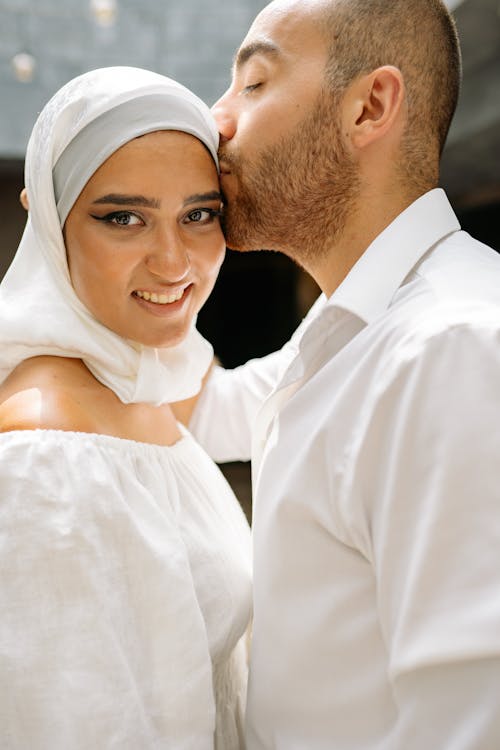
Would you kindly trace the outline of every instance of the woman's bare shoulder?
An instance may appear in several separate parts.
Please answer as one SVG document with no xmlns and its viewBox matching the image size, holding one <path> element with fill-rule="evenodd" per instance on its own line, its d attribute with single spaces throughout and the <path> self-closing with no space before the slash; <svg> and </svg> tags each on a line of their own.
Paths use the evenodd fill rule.
<svg viewBox="0 0 500 750">
<path fill-rule="evenodd" d="M 0 433 L 16 430 L 51 429 L 82 431 L 93 431 L 93 419 L 81 395 L 86 390 L 81 387 L 92 377 L 81 361 L 58 357 L 43 356 L 29 359 L 20 364 L 8 377 L 0 387 Z"/>
<path fill-rule="evenodd" d="M 103 434 L 146 443 L 172 445 L 180 439 L 181 434 L 169 404 L 158 407 L 148 404 L 123 404 L 111 390 L 96 380 L 81 360 L 58 357 L 43 356 L 29 359 L 17 367 L 0 387 L 0 433 L 22 430 L 44 429 Z"/>
</svg>

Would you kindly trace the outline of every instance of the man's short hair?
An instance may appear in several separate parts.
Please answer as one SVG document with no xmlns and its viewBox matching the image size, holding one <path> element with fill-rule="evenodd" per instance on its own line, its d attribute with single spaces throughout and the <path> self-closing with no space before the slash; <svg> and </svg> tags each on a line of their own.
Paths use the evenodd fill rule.
<svg viewBox="0 0 500 750">
<path fill-rule="evenodd" d="M 408 121 L 403 146 L 411 162 L 414 157 L 425 156 L 425 150 L 430 148 L 433 155 L 442 152 L 459 95 L 461 75 L 461 60 L 458 36 L 453 18 L 441 0 L 337 0 L 324 3 L 321 13 L 329 47 L 329 60 L 327 72 L 327 83 L 335 94 L 341 94 L 356 77 L 384 65 L 393 65 L 403 73 L 407 93 Z"/>
</svg>

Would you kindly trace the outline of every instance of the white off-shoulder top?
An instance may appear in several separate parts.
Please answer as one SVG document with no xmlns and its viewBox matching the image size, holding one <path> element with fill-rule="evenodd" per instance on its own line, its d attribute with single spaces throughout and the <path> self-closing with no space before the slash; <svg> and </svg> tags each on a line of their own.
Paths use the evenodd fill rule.
<svg viewBox="0 0 500 750">
<path fill-rule="evenodd" d="M 5 750 L 238 750 L 243 747 L 241 713 L 246 684 L 245 632 L 251 616 L 250 535 L 246 520 L 222 474 L 188 433 L 171 448 L 102 435 L 51 430 L 30 430 L 0 434 L 0 746 Z"/>
</svg>

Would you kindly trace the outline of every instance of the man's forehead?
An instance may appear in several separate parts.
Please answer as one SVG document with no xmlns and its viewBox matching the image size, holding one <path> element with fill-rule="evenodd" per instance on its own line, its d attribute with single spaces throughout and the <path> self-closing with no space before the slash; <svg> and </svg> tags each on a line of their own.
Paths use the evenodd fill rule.
<svg viewBox="0 0 500 750">
<path fill-rule="evenodd" d="M 287 14 L 291 12 L 303 11 L 306 13 L 316 12 L 318 9 L 323 8 L 328 4 L 332 4 L 334 0 L 273 0 L 258 14 L 261 15 L 268 11 L 273 11 L 285 13 Z"/>
<path fill-rule="evenodd" d="M 330 10 L 339 0 L 275 0 L 264 7 L 255 18 L 251 28 L 265 21 L 271 17 L 282 22 L 290 21 L 308 18 L 312 20 L 323 14 L 326 10 Z"/>
<path fill-rule="evenodd" d="M 235 66 L 242 65 L 254 54 L 262 54 L 277 57 L 289 50 L 297 50 L 312 36 L 319 36 L 321 27 L 317 22 L 318 18 L 317 10 L 325 1 L 311 0 L 275 0 L 260 12 L 254 21 L 240 47 L 235 57 Z"/>
<path fill-rule="evenodd" d="M 236 70 L 242 67 L 247 63 L 249 59 L 256 55 L 261 55 L 272 58 L 277 58 L 280 53 L 280 47 L 275 43 L 264 37 L 258 37 L 244 41 L 237 52 L 234 59 L 234 69 Z"/>
</svg>

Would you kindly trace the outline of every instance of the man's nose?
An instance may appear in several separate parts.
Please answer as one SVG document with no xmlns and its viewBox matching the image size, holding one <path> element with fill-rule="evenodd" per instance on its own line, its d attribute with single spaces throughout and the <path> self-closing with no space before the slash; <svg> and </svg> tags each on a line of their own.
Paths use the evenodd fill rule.
<svg viewBox="0 0 500 750">
<path fill-rule="evenodd" d="M 236 115 L 229 92 L 227 92 L 212 106 L 212 112 L 217 124 L 221 139 L 221 143 L 232 139 L 236 133 L 237 125 Z"/>
</svg>

